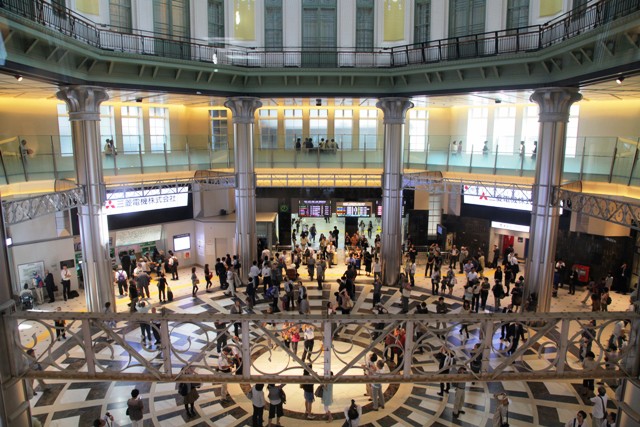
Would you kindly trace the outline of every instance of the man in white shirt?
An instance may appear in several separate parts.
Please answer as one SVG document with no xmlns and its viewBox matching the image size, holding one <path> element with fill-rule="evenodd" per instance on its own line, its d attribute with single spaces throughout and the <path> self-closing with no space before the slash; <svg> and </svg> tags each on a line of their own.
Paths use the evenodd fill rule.
<svg viewBox="0 0 640 427">
<path fill-rule="evenodd" d="M 230 374 L 231 370 L 232 351 L 230 347 L 224 347 L 218 358 L 218 371 L 225 374 Z M 228 399 L 228 394 L 227 385 L 224 381 L 221 385 L 221 401 L 226 402 Z"/>
<path fill-rule="evenodd" d="M 71 273 L 68 269 L 66 265 L 62 266 L 61 274 L 61 278 L 63 297 L 66 302 L 67 300 L 69 295 L 71 283 Z"/>
<path fill-rule="evenodd" d="M 128 284 L 128 276 L 127 272 L 123 269 L 122 265 L 118 265 L 118 269 L 114 273 L 114 280 L 117 284 L 120 296 L 127 295 L 128 291 L 127 282 Z"/>
<path fill-rule="evenodd" d="M 589 399 L 593 403 L 592 412 L 592 427 L 603 427 L 607 414 L 607 406 L 608 398 L 606 394 L 606 390 L 602 385 L 598 389 L 598 395 Z"/>
<path fill-rule="evenodd" d="M 251 267 L 249 271 L 249 276 L 252 280 L 256 289 L 259 283 L 259 276 L 261 272 L 261 269 L 257 266 L 257 261 L 253 261 L 253 265 Z"/>
</svg>

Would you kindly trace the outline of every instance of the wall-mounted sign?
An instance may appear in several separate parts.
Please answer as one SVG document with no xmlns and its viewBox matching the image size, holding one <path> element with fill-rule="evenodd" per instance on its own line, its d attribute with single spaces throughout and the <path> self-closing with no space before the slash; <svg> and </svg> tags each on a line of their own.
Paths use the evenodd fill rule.
<svg viewBox="0 0 640 427">
<path fill-rule="evenodd" d="M 330 216 L 332 215 L 331 202 L 328 200 L 299 200 L 298 215 L 301 217 L 319 217 Z"/>
<path fill-rule="evenodd" d="M 107 199 L 104 206 L 105 214 L 111 215 L 136 212 L 179 207 L 183 207 L 188 205 L 188 186 L 181 186 L 176 188 L 133 191 L 123 192 L 107 192 Z"/>
<path fill-rule="evenodd" d="M 336 202 L 336 216 L 341 217 L 371 217 L 371 212 L 372 206 L 371 202 Z"/>
<path fill-rule="evenodd" d="M 532 191 L 513 188 L 490 187 L 476 186 L 468 186 L 464 185 L 464 203 L 486 206 L 521 210 L 530 212 L 532 209 Z"/>
<path fill-rule="evenodd" d="M 525 232 L 527 233 L 531 231 L 529 226 L 513 224 L 500 222 L 496 221 L 492 221 L 491 223 L 491 227 L 494 228 L 508 230 L 512 231 Z"/>
</svg>

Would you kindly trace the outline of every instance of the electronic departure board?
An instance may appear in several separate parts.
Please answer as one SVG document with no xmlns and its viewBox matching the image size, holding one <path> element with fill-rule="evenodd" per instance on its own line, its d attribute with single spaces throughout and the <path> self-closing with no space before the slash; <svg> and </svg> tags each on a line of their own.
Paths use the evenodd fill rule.
<svg viewBox="0 0 640 427">
<path fill-rule="evenodd" d="M 301 217 L 318 217 L 331 216 L 332 214 L 331 204 L 330 201 L 324 200 L 300 200 L 298 207 L 298 215 Z"/>
<path fill-rule="evenodd" d="M 371 212 L 372 206 L 370 202 L 336 202 L 336 215 L 339 217 L 371 217 Z"/>
</svg>

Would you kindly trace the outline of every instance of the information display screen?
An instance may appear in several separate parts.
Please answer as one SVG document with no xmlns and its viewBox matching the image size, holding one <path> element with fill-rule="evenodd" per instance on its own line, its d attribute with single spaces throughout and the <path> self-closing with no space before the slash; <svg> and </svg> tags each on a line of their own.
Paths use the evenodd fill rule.
<svg viewBox="0 0 640 427">
<path fill-rule="evenodd" d="M 371 217 L 372 204 L 369 202 L 337 202 L 336 207 L 336 215 L 339 217 Z"/>
<path fill-rule="evenodd" d="M 300 200 L 298 207 L 298 215 L 301 217 L 318 217 L 331 216 L 332 214 L 331 204 L 330 201 L 324 200 Z"/>
</svg>

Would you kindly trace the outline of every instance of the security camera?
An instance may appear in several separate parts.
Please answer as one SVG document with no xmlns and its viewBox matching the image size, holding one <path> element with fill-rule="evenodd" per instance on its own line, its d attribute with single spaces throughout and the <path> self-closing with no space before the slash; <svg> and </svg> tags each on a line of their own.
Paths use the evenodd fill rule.
<svg viewBox="0 0 640 427">
<path fill-rule="evenodd" d="M 316 98 L 316 106 L 322 106 L 322 101 L 319 97 L 317 100 Z"/>
</svg>

